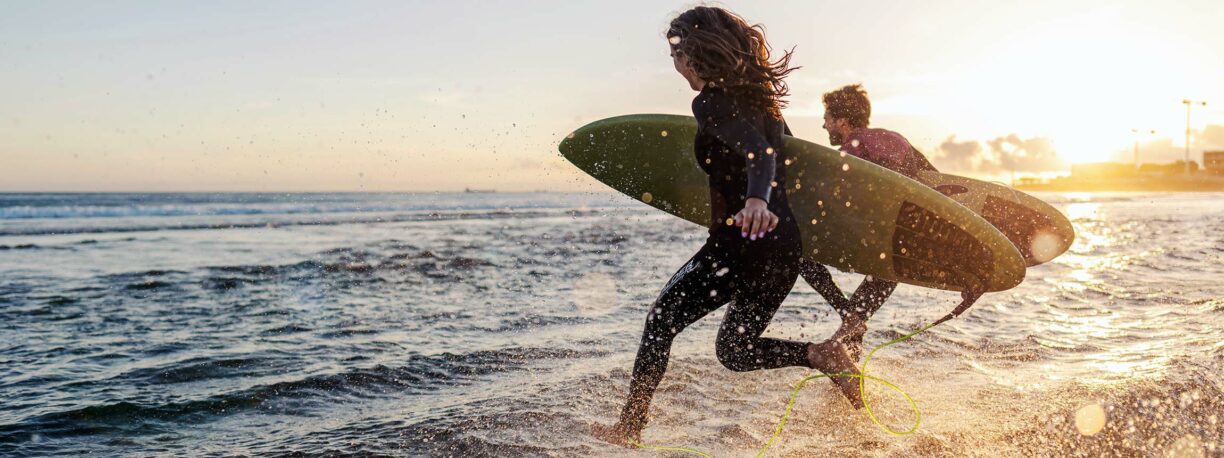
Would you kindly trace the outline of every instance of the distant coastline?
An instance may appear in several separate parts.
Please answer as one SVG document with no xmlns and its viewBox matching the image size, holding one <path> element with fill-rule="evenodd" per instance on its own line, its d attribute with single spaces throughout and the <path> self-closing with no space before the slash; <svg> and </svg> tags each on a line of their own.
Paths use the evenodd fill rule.
<svg viewBox="0 0 1224 458">
<path fill-rule="evenodd" d="M 1014 188 L 1025 191 L 1074 192 L 1224 192 L 1224 177 L 1216 176 L 1192 176 L 1188 177 L 1153 177 L 1121 179 L 1117 178 L 1105 179 L 1089 179 L 1070 177 L 1057 178 L 1046 182 L 1018 182 Z"/>
<path fill-rule="evenodd" d="M 1193 162 L 1187 163 L 1180 161 L 1167 164 L 1144 164 L 1140 165 L 1116 163 L 1077 164 L 1072 166 L 1071 175 L 1047 180 L 1028 178 L 1019 179 L 1014 185 L 1017 189 L 1029 191 L 1078 192 L 1216 192 L 1224 191 L 1224 170 L 1220 169 L 1215 161 L 1207 160 L 1207 169 L 1201 170 L 1198 164 Z"/>
</svg>

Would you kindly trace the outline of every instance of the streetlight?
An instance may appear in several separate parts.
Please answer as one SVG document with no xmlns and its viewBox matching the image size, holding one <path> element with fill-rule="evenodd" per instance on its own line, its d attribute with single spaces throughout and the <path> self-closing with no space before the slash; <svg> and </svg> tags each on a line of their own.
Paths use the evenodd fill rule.
<svg viewBox="0 0 1224 458">
<path fill-rule="evenodd" d="M 1205 101 L 1196 101 L 1188 99 L 1183 99 L 1182 103 L 1187 106 L 1187 110 L 1185 138 L 1185 151 L 1184 162 L 1186 175 L 1190 174 L 1189 160 L 1190 138 L 1190 120 L 1191 106 L 1194 104 L 1199 104 L 1205 107 L 1207 102 Z"/>
<path fill-rule="evenodd" d="M 1141 168 L 1139 160 L 1139 134 L 1142 129 L 1132 128 L 1131 131 L 1134 135 L 1134 156 L 1135 168 L 1137 174 Z M 1155 135 L 1155 129 L 1149 129 L 1149 135 Z"/>
</svg>

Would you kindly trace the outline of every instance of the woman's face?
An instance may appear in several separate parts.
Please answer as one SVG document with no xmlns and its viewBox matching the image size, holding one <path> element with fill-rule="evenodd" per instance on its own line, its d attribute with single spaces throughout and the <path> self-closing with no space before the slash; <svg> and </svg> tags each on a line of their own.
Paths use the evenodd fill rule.
<svg viewBox="0 0 1224 458">
<path fill-rule="evenodd" d="M 694 91 L 700 91 L 706 83 L 698 77 L 689 64 L 687 56 L 679 50 L 671 49 L 671 55 L 675 69 L 689 84 Z"/>
</svg>

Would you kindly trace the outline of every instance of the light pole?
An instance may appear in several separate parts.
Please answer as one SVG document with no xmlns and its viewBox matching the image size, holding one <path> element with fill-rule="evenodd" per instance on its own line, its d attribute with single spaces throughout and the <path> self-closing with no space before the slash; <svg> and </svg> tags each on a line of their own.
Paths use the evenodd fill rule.
<svg viewBox="0 0 1224 458">
<path fill-rule="evenodd" d="M 1182 103 L 1187 106 L 1186 126 L 1185 137 L 1185 151 L 1184 160 L 1185 172 L 1187 176 L 1190 174 L 1189 160 L 1190 138 L 1190 120 L 1191 106 L 1194 104 L 1199 104 L 1202 106 L 1206 106 L 1207 101 L 1196 101 L 1188 99 L 1183 99 Z"/>
<path fill-rule="evenodd" d="M 1142 129 L 1132 128 L 1131 131 L 1134 135 L 1134 153 L 1133 151 L 1135 167 L 1136 174 L 1138 174 L 1141 168 L 1139 160 L 1139 134 Z M 1149 129 L 1149 135 L 1155 135 L 1155 130 L 1153 129 Z"/>
</svg>

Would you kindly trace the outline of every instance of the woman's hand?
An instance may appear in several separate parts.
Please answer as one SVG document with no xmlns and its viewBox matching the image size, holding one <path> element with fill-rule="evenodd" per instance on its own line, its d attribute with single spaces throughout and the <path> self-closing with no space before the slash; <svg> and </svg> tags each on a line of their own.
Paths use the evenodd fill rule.
<svg viewBox="0 0 1224 458">
<path fill-rule="evenodd" d="M 759 237 L 764 237 L 765 233 L 775 229 L 779 220 L 777 216 L 768 210 L 766 202 L 760 198 L 752 197 L 746 200 L 745 206 L 734 218 L 737 227 L 741 227 L 741 233 L 742 237 L 748 237 L 752 240 L 756 240 Z"/>
</svg>

